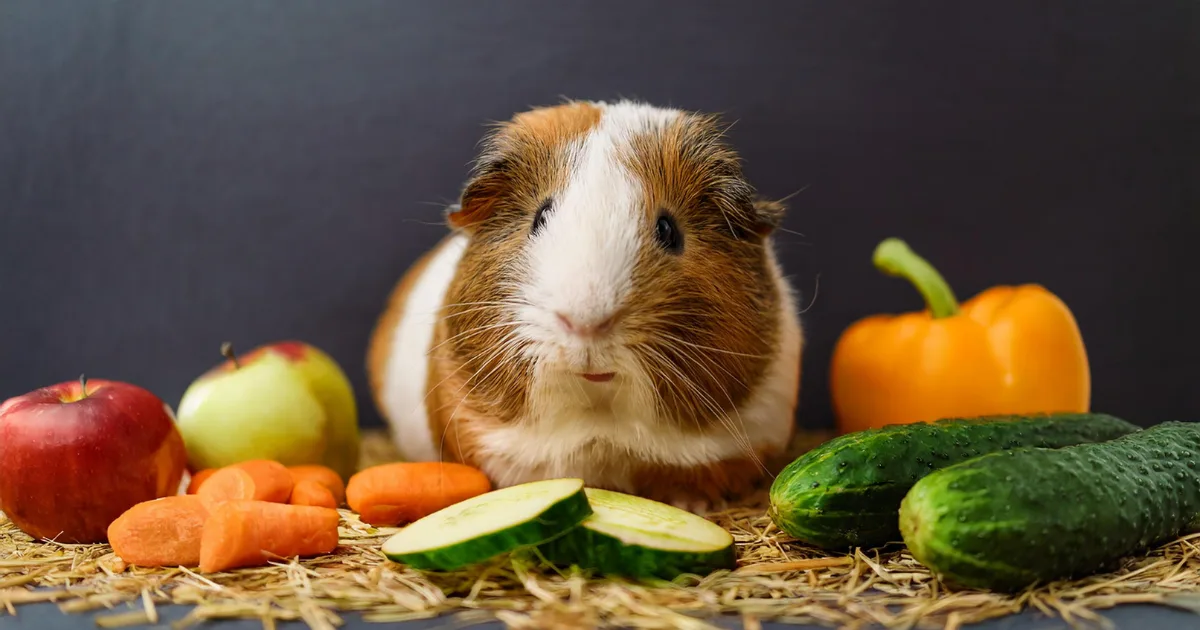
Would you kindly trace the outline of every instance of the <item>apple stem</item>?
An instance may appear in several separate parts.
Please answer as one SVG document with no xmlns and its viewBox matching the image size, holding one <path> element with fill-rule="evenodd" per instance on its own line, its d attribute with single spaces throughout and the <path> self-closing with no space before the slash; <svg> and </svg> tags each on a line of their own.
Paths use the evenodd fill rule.
<svg viewBox="0 0 1200 630">
<path fill-rule="evenodd" d="M 232 343 L 230 342 L 224 342 L 221 347 L 221 354 L 231 361 L 236 369 L 240 369 L 240 364 L 233 350 Z"/>
<path fill-rule="evenodd" d="M 88 396 L 87 387 L 87 380 L 85 374 L 81 374 L 79 378 L 79 382 L 80 382 L 82 390 L 82 397 L 85 398 Z"/>
</svg>

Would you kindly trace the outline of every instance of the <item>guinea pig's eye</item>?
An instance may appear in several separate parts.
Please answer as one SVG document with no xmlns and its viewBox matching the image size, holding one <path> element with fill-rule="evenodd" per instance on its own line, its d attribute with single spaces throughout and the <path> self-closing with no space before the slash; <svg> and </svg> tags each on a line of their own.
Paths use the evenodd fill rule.
<svg viewBox="0 0 1200 630">
<path fill-rule="evenodd" d="M 668 214 L 664 212 L 659 217 L 656 223 L 655 233 L 655 237 L 660 246 L 672 253 L 679 253 L 682 249 L 683 244 L 682 240 L 682 236 L 674 219 Z"/>
<path fill-rule="evenodd" d="M 543 227 L 546 221 L 548 212 L 550 211 L 552 204 L 552 200 L 546 199 L 535 213 L 531 229 L 531 234 L 537 234 L 539 230 Z"/>
</svg>

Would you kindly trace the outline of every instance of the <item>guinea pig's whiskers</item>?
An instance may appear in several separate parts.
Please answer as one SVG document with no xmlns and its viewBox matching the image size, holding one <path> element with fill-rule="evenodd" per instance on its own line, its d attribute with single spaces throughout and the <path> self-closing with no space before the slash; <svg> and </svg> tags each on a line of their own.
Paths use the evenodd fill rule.
<svg viewBox="0 0 1200 630">
<path fill-rule="evenodd" d="M 668 359 L 656 349 L 647 347 L 646 351 L 674 373 L 678 378 L 678 383 L 668 379 L 663 379 L 682 397 L 687 397 L 690 392 L 717 422 L 730 433 L 738 447 L 757 467 L 766 470 L 765 466 L 755 452 L 737 408 L 733 404 L 727 392 L 724 392 L 738 418 L 737 424 L 720 407 L 716 400 L 679 369 L 676 363 Z M 693 413 L 693 419 L 699 429 L 703 429 L 698 419 Z M 680 385 L 687 388 L 688 392 L 681 390 Z M 694 357 L 688 356 L 691 360 L 695 361 Z"/>
<path fill-rule="evenodd" d="M 738 430 L 738 426 L 729 418 L 728 414 L 722 411 L 716 400 L 692 380 L 682 376 L 682 381 L 700 400 L 709 411 L 710 418 L 714 420 L 731 435 L 739 448 L 749 457 L 754 458 L 752 446 L 747 435 L 743 432 Z"/>
<path fill-rule="evenodd" d="M 432 352 L 441 348 L 441 347 L 456 341 L 464 341 L 480 334 L 503 327 L 515 327 L 520 325 L 519 322 L 511 321 L 502 321 L 482 326 L 472 327 L 451 336 L 430 348 L 428 352 Z"/>
<path fill-rule="evenodd" d="M 462 381 L 462 384 L 454 391 L 458 392 L 468 385 L 489 363 L 492 356 L 501 352 L 502 345 L 494 348 L 482 365 L 472 374 Z M 466 395 L 460 397 L 457 403 L 449 416 L 449 424 L 454 427 L 455 432 L 456 442 L 459 435 L 457 429 L 458 411 L 474 389 L 473 385 Z M 454 376 L 464 368 L 467 363 L 465 361 L 445 379 L 443 379 L 442 383 Z M 443 433 L 441 443 L 439 447 L 439 452 L 444 451 L 444 443 L 446 433 Z M 431 392 L 437 389 L 436 387 L 430 390 Z"/>
<path fill-rule="evenodd" d="M 731 372 L 719 361 L 711 360 L 711 365 L 717 368 L 736 384 L 744 388 L 749 389 L 748 385 L 737 375 Z M 678 350 L 694 361 L 703 368 L 705 367 L 704 358 L 710 358 L 703 355 L 695 355 L 683 347 Z M 713 374 L 706 369 L 710 377 L 713 378 L 714 383 L 719 383 Z M 686 345 L 691 345 L 676 338 L 670 337 L 671 340 L 680 342 Z M 727 397 L 729 397 L 728 391 L 722 388 Z M 702 346 L 695 346 L 699 348 L 705 348 Z M 730 400 L 731 407 L 734 403 Z"/>
<path fill-rule="evenodd" d="M 444 304 L 439 307 L 444 310 L 465 306 L 529 306 L 528 302 L 522 298 L 504 296 L 498 300 L 490 300 L 478 301 L 460 302 Z"/>
<path fill-rule="evenodd" d="M 463 306 L 491 306 L 520 305 L 520 303 L 512 300 L 493 300 L 489 301 L 480 301 L 460 302 L 445 304 L 440 306 L 441 309 L 448 309 Z"/>
<path fill-rule="evenodd" d="M 477 389 L 489 382 L 489 380 L 500 368 L 511 363 L 505 359 L 511 358 L 524 342 L 519 336 L 512 335 L 499 345 L 496 352 L 492 353 L 476 373 L 467 381 L 474 380 L 475 382 L 463 398 L 465 400 L 472 397 Z M 479 372 L 492 362 L 496 364 L 485 374 L 479 377 Z"/>
<path fill-rule="evenodd" d="M 459 391 L 465 386 L 474 382 L 466 397 L 470 396 L 477 387 L 485 382 L 500 366 L 504 365 L 503 361 L 496 362 L 495 367 L 482 377 L 479 376 L 481 372 L 499 358 L 510 355 L 523 341 L 518 336 L 510 333 L 498 344 L 489 351 L 482 361 L 480 368 L 465 380 Z M 479 354 L 474 358 L 478 359 Z"/>
<path fill-rule="evenodd" d="M 521 308 L 528 305 L 525 302 L 516 300 L 503 300 L 499 301 L 491 301 L 461 302 L 442 305 L 438 310 L 439 317 L 443 319 L 450 319 L 472 313 L 498 308 L 508 307 L 513 308 Z M 474 307 L 462 310 L 453 310 L 467 306 Z"/>
<path fill-rule="evenodd" d="M 737 232 L 733 226 L 731 222 L 727 211 L 721 206 L 721 212 L 724 219 L 731 234 L 736 234 Z"/>
<path fill-rule="evenodd" d="M 682 400 L 695 398 L 703 405 L 708 415 L 720 422 L 724 422 L 724 414 L 715 400 L 680 369 L 677 361 L 672 361 L 661 352 L 653 348 L 648 349 L 659 359 L 663 365 L 677 376 L 679 384 L 686 387 L 688 391 L 676 389 Z M 693 412 L 691 415 L 699 428 L 703 428 L 699 421 L 698 414 Z"/>
<path fill-rule="evenodd" d="M 480 306 L 440 315 L 441 319 L 447 320 L 473 313 L 490 310 L 497 308 L 495 305 L 489 305 L 487 306 Z"/>
<path fill-rule="evenodd" d="M 458 413 L 462 405 L 471 397 L 474 392 L 503 362 L 499 362 L 483 379 L 476 380 L 479 374 L 493 361 L 498 357 L 502 356 L 515 344 L 520 344 L 522 341 L 520 337 L 510 332 L 505 336 L 504 340 L 489 352 L 482 364 L 472 375 L 466 378 L 456 391 L 460 391 L 464 387 L 474 381 L 467 393 L 459 398 L 458 402 L 449 416 L 449 423 L 453 428 L 457 444 L 459 440 L 458 425 Z M 445 436 L 449 431 L 443 433 L 438 453 L 444 453 Z"/>
<path fill-rule="evenodd" d="M 814 289 L 808 305 L 800 310 L 799 314 L 803 315 L 809 311 L 815 304 L 819 291 L 819 284 L 820 275 L 818 272 L 814 279 Z"/>
<path fill-rule="evenodd" d="M 642 360 L 646 372 L 653 374 L 657 373 L 662 382 L 666 384 L 670 393 L 682 400 L 687 397 L 687 393 L 672 379 L 667 377 L 664 368 L 674 370 L 678 375 L 678 370 L 671 362 L 666 360 L 658 351 L 650 347 L 643 347 L 644 354 Z M 654 393 L 655 403 L 661 415 L 671 411 L 663 394 L 656 388 L 650 388 Z M 699 431 L 704 428 L 695 414 L 690 414 Z"/>
<path fill-rule="evenodd" d="M 628 388 L 627 384 L 624 381 L 624 379 L 619 379 L 617 382 L 615 397 L 619 399 L 627 392 Z"/>
<path fill-rule="evenodd" d="M 451 372 L 434 386 L 429 389 L 423 400 L 427 402 L 429 396 L 457 374 L 463 369 L 464 363 Z M 432 354 L 434 350 L 439 348 L 447 342 L 443 342 L 430 349 L 429 354 Z M 492 350 L 497 353 L 503 351 L 503 346 L 501 345 Z M 513 336 L 511 331 L 504 337 L 507 338 Z M 461 391 L 461 387 L 457 391 Z M 478 332 L 485 332 L 483 331 L 475 331 Z M 466 381 L 463 382 L 465 386 Z"/>
<path fill-rule="evenodd" d="M 679 351 L 687 358 L 692 360 L 698 366 L 706 372 L 714 385 L 726 398 L 736 418 L 736 422 L 726 414 L 719 414 L 722 423 L 730 432 L 754 463 L 766 472 L 766 468 L 754 451 L 744 420 L 740 415 L 740 411 L 726 388 L 705 365 L 704 361 L 682 347 Z M 744 387 L 744 383 L 717 362 L 713 362 L 714 366 L 726 373 L 733 380 Z"/>
<path fill-rule="evenodd" d="M 687 346 L 701 350 L 719 353 L 728 355 L 754 359 L 768 358 L 769 355 L 743 353 L 687 341 L 664 330 L 656 330 L 654 334 L 659 335 L 674 342 Z"/>
<path fill-rule="evenodd" d="M 647 346 L 646 350 L 654 355 L 674 372 L 708 410 L 712 417 L 726 429 L 746 455 L 758 466 L 765 469 L 764 465 L 755 453 L 739 411 L 728 392 L 720 383 L 702 361 L 692 354 L 681 348 L 675 349 L 682 354 L 681 358 L 690 361 L 705 371 L 716 387 L 720 389 L 729 402 L 730 406 L 737 418 L 736 422 L 725 412 L 720 407 L 716 400 L 691 379 L 681 372 L 675 362 L 669 361 L 656 349 Z"/>
<path fill-rule="evenodd" d="M 567 380 L 571 383 L 570 388 L 576 395 L 576 402 L 579 404 L 586 404 L 589 399 L 588 395 L 579 379 L 573 378 Z"/>
</svg>

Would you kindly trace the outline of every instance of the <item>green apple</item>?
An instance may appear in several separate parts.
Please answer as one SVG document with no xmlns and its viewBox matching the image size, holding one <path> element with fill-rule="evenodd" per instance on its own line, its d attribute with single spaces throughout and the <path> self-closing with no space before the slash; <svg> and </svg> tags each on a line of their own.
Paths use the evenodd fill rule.
<svg viewBox="0 0 1200 630">
<path fill-rule="evenodd" d="M 346 480 L 357 471 L 360 445 L 356 403 L 350 382 L 338 364 L 328 355 L 312 345 L 297 341 L 282 341 L 261 346 L 241 357 L 234 356 L 229 343 L 221 348 L 228 360 L 204 373 L 189 386 L 179 403 L 176 421 L 187 448 L 191 469 L 217 468 L 252 459 L 272 459 L 285 465 L 320 464 L 329 466 Z"/>
</svg>

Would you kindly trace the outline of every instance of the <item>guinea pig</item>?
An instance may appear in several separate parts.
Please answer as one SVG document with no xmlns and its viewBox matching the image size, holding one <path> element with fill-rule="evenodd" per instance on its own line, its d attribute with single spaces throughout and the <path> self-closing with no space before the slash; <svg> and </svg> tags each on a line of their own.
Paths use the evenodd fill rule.
<svg viewBox="0 0 1200 630">
<path fill-rule="evenodd" d="M 458 461 L 481 469 L 498 488 L 548 478 L 581 478 L 588 485 L 638 495 L 700 513 L 720 508 L 762 487 L 793 434 L 799 389 L 803 334 L 794 291 L 782 272 L 772 244 L 786 208 L 779 202 L 762 200 L 743 174 L 739 156 L 726 144 L 719 117 L 631 101 L 607 102 L 572 101 L 519 113 L 489 131 L 459 201 L 447 210 L 448 234 L 400 277 L 370 337 L 366 363 L 372 395 L 405 461 Z"/>
</svg>

